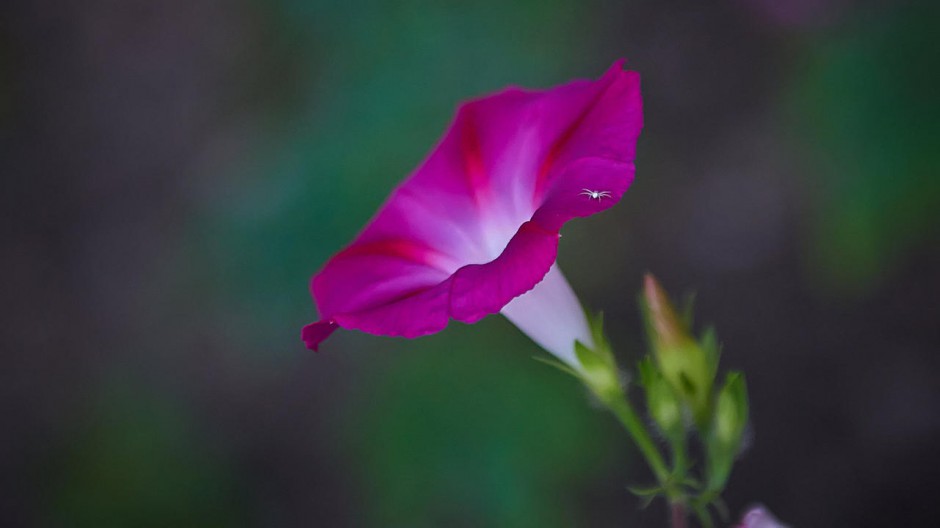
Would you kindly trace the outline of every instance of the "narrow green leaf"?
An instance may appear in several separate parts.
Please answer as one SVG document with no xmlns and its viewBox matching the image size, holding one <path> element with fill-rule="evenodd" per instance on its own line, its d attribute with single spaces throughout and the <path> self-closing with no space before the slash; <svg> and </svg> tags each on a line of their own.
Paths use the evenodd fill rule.
<svg viewBox="0 0 940 528">
<path fill-rule="evenodd" d="M 680 317 L 686 327 L 690 329 L 693 327 L 694 319 L 694 308 L 696 297 L 696 292 L 693 291 L 688 293 L 684 296 L 680 305 Z"/>
<path fill-rule="evenodd" d="M 638 362 L 637 367 L 640 377 L 640 382 L 647 390 L 651 388 L 658 378 L 657 372 L 651 359 L 648 355 Z"/>
<path fill-rule="evenodd" d="M 555 359 L 551 358 L 546 358 L 538 356 L 532 356 L 532 359 L 544 364 L 555 368 L 563 372 L 571 375 L 580 380 L 582 376 L 569 366 Z"/>
<path fill-rule="evenodd" d="M 699 345 L 704 351 L 711 369 L 711 373 L 713 378 L 717 373 L 721 352 L 721 348 L 714 326 L 708 326 L 705 329 L 699 341 Z"/>
<path fill-rule="evenodd" d="M 730 513 L 728 508 L 726 504 L 720 497 L 716 497 L 711 503 L 715 509 L 719 516 L 722 521 L 727 522 L 730 517 Z"/>
<path fill-rule="evenodd" d="M 703 528 L 713 528 L 713 522 L 710 514 L 705 506 L 700 504 L 694 504 L 693 508 L 699 521 Z"/>
<path fill-rule="evenodd" d="M 628 487 L 627 489 L 632 493 L 640 497 L 645 497 L 654 496 L 661 494 L 665 491 L 662 487 L 657 486 L 655 487 L 644 488 L 636 487 Z"/>
</svg>

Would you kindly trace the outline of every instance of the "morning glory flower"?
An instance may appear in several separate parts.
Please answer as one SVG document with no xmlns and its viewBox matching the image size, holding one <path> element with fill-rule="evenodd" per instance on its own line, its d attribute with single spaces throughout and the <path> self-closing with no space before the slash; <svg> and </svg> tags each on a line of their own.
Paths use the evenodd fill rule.
<svg viewBox="0 0 940 528">
<path fill-rule="evenodd" d="M 592 215 L 616 204 L 633 180 L 635 147 L 643 122 L 638 73 L 623 70 L 623 61 L 616 62 L 599 80 L 577 80 L 547 90 L 528 90 L 514 87 L 462 104 L 442 140 L 412 175 L 397 187 L 372 220 L 348 247 L 336 254 L 312 280 L 311 290 L 322 319 L 304 327 L 301 337 L 313 351 L 337 328 L 355 329 L 372 334 L 412 338 L 441 331 L 453 319 L 470 324 L 500 311 L 538 344 L 572 367 L 579 367 L 574 351 L 575 339 L 593 347 L 591 332 L 578 300 L 555 263 L 561 228 L 568 219 Z"/>
<path fill-rule="evenodd" d="M 742 518 L 740 523 L 733 528 L 789 528 L 773 516 L 765 507 L 759 505 L 751 508 Z"/>
</svg>

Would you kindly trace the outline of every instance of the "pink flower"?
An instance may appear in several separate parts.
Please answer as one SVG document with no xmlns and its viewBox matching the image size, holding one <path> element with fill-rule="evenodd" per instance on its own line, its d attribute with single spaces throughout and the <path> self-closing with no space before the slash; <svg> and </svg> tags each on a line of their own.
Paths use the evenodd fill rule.
<svg viewBox="0 0 940 528">
<path fill-rule="evenodd" d="M 543 347 L 570 363 L 574 362 L 573 343 L 576 338 L 591 346 L 592 342 L 585 318 L 576 297 L 555 264 L 560 229 L 568 219 L 592 215 L 615 204 L 633 180 L 635 145 L 643 123 L 638 73 L 624 71 L 619 60 L 598 81 L 578 80 L 548 90 L 526 90 L 515 87 L 461 105 L 446 135 L 419 168 L 395 191 L 353 243 L 333 257 L 312 280 L 311 290 L 323 318 L 304 327 L 301 337 L 313 351 L 338 327 L 378 334 L 412 338 L 441 331 L 452 318 L 469 324 L 500 311 Z"/>
<path fill-rule="evenodd" d="M 771 514 L 767 509 L 762 506 L 753 506 L 742 518 L 740 523 L 733 528 L 788 528 L 782 523 Z"/>
</svg>

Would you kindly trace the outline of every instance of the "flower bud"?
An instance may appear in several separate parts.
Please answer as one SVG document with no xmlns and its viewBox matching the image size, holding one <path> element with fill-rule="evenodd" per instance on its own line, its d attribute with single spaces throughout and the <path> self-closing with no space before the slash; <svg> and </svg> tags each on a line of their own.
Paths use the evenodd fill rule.
<svg viewBox="0 0 940 528">
<path fill-rule="evenodd" d="M 657 280 L 652 274 L 647 273 L 644 278 L 643 296 L 647 315 L 647 321 L 651 331 L 650 336 L 657 347 L 682 347 L 692 340 L 683 322 L 676 313 L 670 299 Z"/>
<path fill-rule="evenodd" d="M 659 429 L 666 437 L 671 439 L 684 434 L 684 428 L 681 406 L 672 387 L 655 368 L 650 359 L 647 358 L 640 362 L 639 367 L 641 382 L 645 389 L 648 412 Z"/>
<path fill-rule="evenodd" d="M 729 476 L 732 464 L 741 446 L 741 442 L 748 418 L 748 403 L 746 387 L 744 376 L 739 372 L 730 372 L 724 384 L 718 393 L 712 427 L 707 440 L 708 472 L 709 486 L 714 489 L 721 489 Z"/>
<path fill-rule="evenodd" d="M 728 374 L 725 384 L 719 392 L 716 405 L 715 418 L 715 435 L 719 442 L 736 449 L 740 442 L 748 417 L 748 403 L 745 382 L 742 373 L 733 372 Z"/>
<path fill-rule="evenodd" d="M 641 307 L 645 318 L 648 337 L 656 362 L 663 376 L 672 386 L 675 391 L 690 408 L 697 424 L 703 428 L 707 425 L 715 367 L 713 359 L 706 349 L 691 336 L 686 321 L 679 317 L 667 295 L 656 279 L 648 273 L 645 277 Z"/>
<path fill-rule="evenodd" d="M 749 509 L 738 524 L 733 528 L 789 528 L 770 513 L 765 507 L 758 505 Z"/>
</svg>

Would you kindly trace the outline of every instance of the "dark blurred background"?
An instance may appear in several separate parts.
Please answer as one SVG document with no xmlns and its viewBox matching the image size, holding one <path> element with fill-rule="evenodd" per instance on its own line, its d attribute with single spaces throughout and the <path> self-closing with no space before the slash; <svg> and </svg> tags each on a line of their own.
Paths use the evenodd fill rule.
<svg viewBox="0 0 940 528">
<path fill-rule="evenodd" d="M 53 527 L 152 526 L 597 527 L 662 526 L 666 517 L 660 503 L 642 511 L 625 487 L 650 481 L 624 432 L 570 379 L 529 359 L 539 350 L 499 316 L 414 341 L 339 332 L 315 355 L 299 340 L 300 327 L 315 318 L 307 279 L 361 228 L 393 186 L 418 164 L 444 130 L 458 101 L 511 84 L 541 87 L 600 74 L 619 56 L 642 74 L 647 123 L 638 150 L 636 183 L 616 209 L 567 225 L 559 262 L 587 307 L 605 310 L 611 337 L 624 365 L 631 365 L 645 350 L 635 301 L 643 271 L 652 270 L 674 294 L 695 290 L 700 321 L 714 323 L 725 346 L 723 365 L 747 371 L 752 401 L 753 434 L 725 497 L 734 513 L 758 500 L 795 526 L 928 526 L 937 521 L 940 436 L 940 214 L 937 2 L 602 0 L 396 2 L 33 0 L 7 0 L 0 9 L 0 292 L 0 525 Z"/>
</svg>

